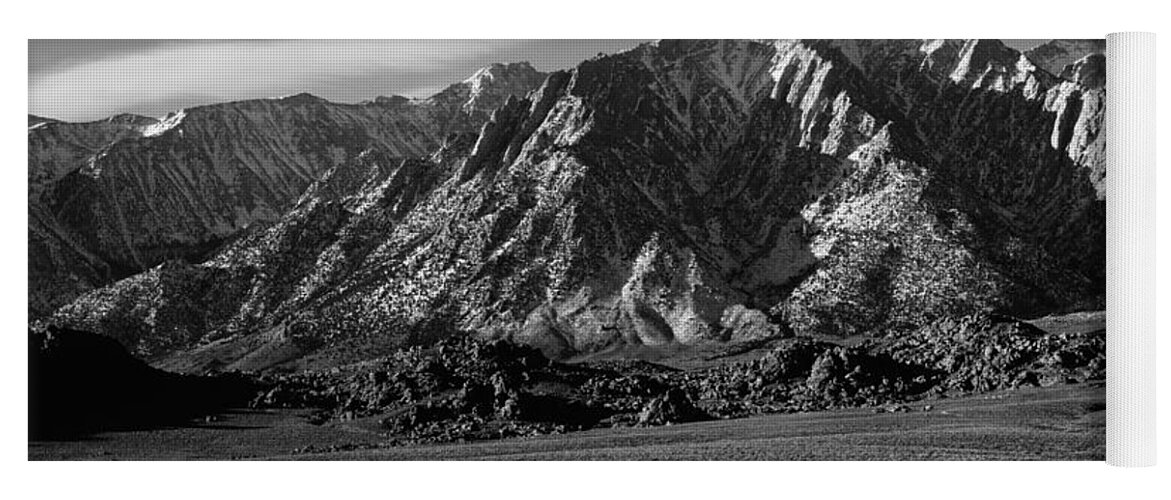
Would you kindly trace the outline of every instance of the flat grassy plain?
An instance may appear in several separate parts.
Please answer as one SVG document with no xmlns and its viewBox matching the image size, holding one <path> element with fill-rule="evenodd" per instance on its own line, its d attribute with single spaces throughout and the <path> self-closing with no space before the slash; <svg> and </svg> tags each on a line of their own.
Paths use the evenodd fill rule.
<svg viewBox="0 0 1171 500">
<path fill-rule="evenodd" d="M 867 408 L 701 422 L 650 428 L 599 429 L 567 434 L 466 443 L 383 447 L 386 440 L 373 419 L 310 425 L 303 411 L 238 411 L 221 415 L 216 421 L 175 428 L 97 434 L 83 441 L 29 442 L 29 460 L 226 460 L 230 459 L 307 460 L 1105 460 L 1105 384 L 1100 383 L 1021 389 L 950 399 L 927 400 L 907 405 L 909 412 L 878 412 Z"/>
</svg>

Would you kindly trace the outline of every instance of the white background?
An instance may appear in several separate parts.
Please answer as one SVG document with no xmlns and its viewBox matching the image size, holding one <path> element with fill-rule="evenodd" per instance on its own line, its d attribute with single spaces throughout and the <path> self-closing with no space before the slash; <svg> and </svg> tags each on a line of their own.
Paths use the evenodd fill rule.
<svg viewBox="0 0 1171 500">
<path fill-rule="evenodd" d="M 1169 372 L 1165 362 L 1158 370 L 1160 467 L 1121 470 L 1098 463 L 563 463 L 106 463 L 27 463 L 26 360 L 26 143 L 27 81 L 18 79 L 22 68 L 27 73 L 27 38 L 789 38 L 1101 38 L 1113 31 L 1150 31 L 1158 33 L 1158 113 L 1161 132 L 1168 129 L 1170 34 L 1167 9 L 1154 1 L 935 1 L 829 0 L 754 2 L 721 0 L 717 2 L 638 4 L 632 1 L 452 1 L 414 2 L 286 1 L 254 6 L 239 0 L 50 2 L 7 4 L 2 15 L 4 86 L 2 118 L 4 155 L 0 198 L 4 264 L 0 303 L 4 408 L 0 494 L 8 498 L 232 498 L 250 496 L 335 499 L 348 498 L 623 498 L 627 497 L 731 499 L 749 497 L 1004 499 L 1029 498 L 1171 498 L 1171 470 Z M 1159 174 L 1158 248 L 1168 249 L 1171 191 L 1164 169 Z M 1160 303 L 1171 304 L 1167 262 L 1154 262 Z M 1158 156 L 1162 168 L 1170 156 L 1164 131 Z M 1171 361 L 1170 342 L 1158 342 L 1159 360 Z M 1171 325 L 1168 315 L 1160 315 L 1158 337 Z"/>
</svg>

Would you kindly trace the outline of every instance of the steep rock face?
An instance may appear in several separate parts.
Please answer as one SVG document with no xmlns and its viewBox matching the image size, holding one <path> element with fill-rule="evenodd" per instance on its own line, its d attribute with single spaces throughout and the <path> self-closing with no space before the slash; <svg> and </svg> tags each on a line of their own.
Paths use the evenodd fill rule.
<svg viewBox="0 0 1171 500">
<path fill-rule="evenodd" d="M 457 119 L 458 123 L 449 124 L 448 128 L 468 129 L 469 124 L 472 130 L 488 119 L 493 111 L 502 105 L 511 97 L 521 97 L 540 86 L 546 77 L 544 73 L 538 72 L 527 62 L 503 64 L 498 63 L 482 68 L 461 83 L 451 86 L 430 98 L 429 102 L 447 110 L 457 110 L 457 114 L 469 116 L 473 120 Z"/>
<path fill-rule="evenodd" d="M 1105 198 L 1105 134 L 1103 130 L 1106 86 L 1105 40 L 1053 40 L 1025 53 L 1028 58 L 1040 67 L 1065 81 L 1050 89 L 1046 98 L 1046 108 L 1057 115 L 1059 121 L 1054 128 L 1051 142 L 1054 148 L 1066 150 L 1075 163 L 1086 167 L 1100 199 Z"/>
<path fill-rule="evenodd" d="M 1106 69 L 1105 56 L 1094 53 L 1066 67 L 1061 75 L 1066 81 L 1050 90 L 1046 97 L 1046 108 L 1059 116 L 1051 137 L 1051 145 L 1057 149 L 1064 149 L 1074 162 L 1085 167 L 1100 200 L 1105 198 L 1105 149 L 1106 135 L 1104 130 L 1106 95 L 1105 81 Z"/>
<path fill-rule="evenodd" d="M 1104 55 L 1106 51 L 1106 41 L 1102 39 L 1084 40 L 1061 39 L 1052 40 L 1025 52 L 1024 55 L 1043 69 L 1054 75 L 1061 75 L 1066 67 L 1090 55 Z"/>
<path fill-rule="evenodd" d="M 383 98 L 359 105 L 336 104 L 305 94 L 276 99 L 246 101 L 180 110 L 161 120 L 125 115 L 89 124 L 71 124 L 30 117 L 29 141 L 30 211 L 39 211 L 30 223 L 30 235 L 53 259 L 30 255 L 30 292 L 42 305 L 29 310 L 41 314 L 77 295 L 67 287 L 37 285 L 70 280 L 82 269 L 78 290 L 108 282 L 110 277 L 144 269 L 170 258 L 201 259 L 206 253 L 250 225 L 277 221 L 310 183 L 335 166 L 372 147 L 397 158 L 418 158 L 436 149 L 448 134 L 475 132 L 499 102 L 513 93 L 523 95 L 540 83 L 544 76 L 526 63 L 484 68 L 473 77 L 428 99 Z M 102 270 L 86 269 L 94 258 Z M 86 258 L 78 260 L 73 249 L 80 249 Z"/>
<path fill-rule="evenodd" d="M 845 43 L 830 41 L 665 41 L 584 62 L 572 71 L 552 74 L 529 96 L 503 100 L 474 138 L 453 136 L 429 156 L 405 161 L 374 151 L 342 163 L 306 191 L 293 210 L 269 228 L 242 237 L 202 265 L 157 270 L 217 294 L 182 291 L 160 295 L 159 278 L 135 277 L 85 297 L 58 312 L 58 321 L 93 329 L 123 317 L 121 335 L 144 353 L 160 355 L 183 345 L 231 360 L 263 331 L 324 357 L 355 358 L 406 344 L 425 343 L 463 329 L 485 336 L 511 336 L 555 354 L 595 350 L 617 342 L 653 344 L 712 342 L 736 336 L 737 317 L 752 317 L 752 330 L 847 335 L 912 326 L 937 317 L 992 308 L 1027 314 L 1072 307 L 1103 295 L 1104 208 L 1086 171 L 1100 168 L 1100 158 L 1070 146 L 1078 136 L 1095 145 L 1101 115 L 1082 115 L 1087 87 L 1053 78 L 996 41 L 893 41 Z M 161 310 L 195 307 L 209 321 L 189 330 L 152 320 Z M 182 331 L 176 344 L 159 349 L 142 342 L 163 332 Z"/>
<path fill-rule="evenodd" d="M 798 325 L 824 331 L 852 331 L 847 324 L 870 325 L 877 320 L 913 324 L 954 307 L 996 307 L 1026 314 L 1100 294 L 1104 276 L 1104 162 L 1100 104 L 1105 92 L 1052 78 L 997 41 L 886 41 L 850 48 L 870 83 L 883 90 L 902 117 L 890 125 L 890 139 L 858 151 L 859 169 L 839 189 L 853 185 L 853 179 L 870 183 L 879 172 L 898 183 L 868 186 L 843 196 L 853 199 L 834 208 L 819 200 L 812 215 L 821 240 L 839 241 L 837 224 L 866 220 L 844 240 L 850 246 L 826 249 L 818 240 L 813 245 L 820 260 L 819 270 L 799 287 L 785 308 Z M 868 321 L 846 319 L 862 314 Z M 860 297 L 849 294 L 868 289 Z"/>
</svg>

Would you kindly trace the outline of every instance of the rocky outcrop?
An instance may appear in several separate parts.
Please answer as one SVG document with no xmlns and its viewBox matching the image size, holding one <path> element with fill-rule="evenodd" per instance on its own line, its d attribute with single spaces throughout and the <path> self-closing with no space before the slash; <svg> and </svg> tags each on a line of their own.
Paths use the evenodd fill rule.
<svg viewBox="0 0 1171 500">
<path fill-rule="evenodd" d="M 390 444 L 487 439 L 563 432 L 591 428 L 670 425 L 716 418 L 869 406 L 875 413 L 933 411 L 933 399 L 1031 387 L 1104 382 L 1105 339 L 1102 331 L 1048 333 L 1013 318 L 986 314 L 944 318 L 910 335 L 871 340 L 849 346 L 803 338 L 780 340 L 746 360 L 684 370 L 647 362 L 582 362 L 567 364 L 545 360 L 536 350 L 501 341 L 480 342 L 465 338 L 447 338 L 428 348 L 415 347 L 369 361 L 321 372 L 263 375 L 257 378 L 264 388 L 251 402 L 254 407 L 316 408 L 315 424 L 335 420 L 370 419 L 378 422 L 390 436 Z"/>
<path fill-rule="evenodd" d="M 638 415 L 637 425 L 644 426 L 668 425 L 693 421 L 703 420 L 710 418 L 695 406 L 688 395 L 682 389 L 673 388 L 668 390 L 662 395 L 650 400 Z"/>
<path fill-rule="evenodd" d="M 1105 379 L 1105 331 L 1095 331 L 1083 334 L 1064 333 L 1049 334 L 1030 324 L 1008 317 L 986 314 L 975 314 L 961 317 L 941 318 L 912 333 L 900 336 L 886 351 L 895 359 L 905 363 L 926 367 L 945 374 L 940 387 L 957 391 L 986 391 L 1030 385 L 1034 386 Z"/>
<path fill-rule="evenodd" d="M 186 287 L 217 292 L 161 294 L 157 279 L 132 278 L 86 296 L 57 313 L 57 321 L 94 328 L 124 317 L 136 346 L 156 354 L 191 346 L 237 353 L 261 332 L 279 331 L 325 358 L 350 359 L 459 334 L 514 338 L 562 355 L 598 350 L 617 343 L 655 344 L 720 342 L 738 329 L 753 337 L 792 330 L 799 334 L 851 335 L 906 331 L 939 317 L 993 309 L 1028 315 L 1093 305 L 1104 296 L 1105 210 L 1094 171 L 1103 172 L 1100 90 L 1058 79 L 996 41 L 704 41 L 664 41 L 583 62 L 571 71 L 551 75 L 528 96 L 503 98 L 474 137 L 447 137 L 420 158 L 401 160 L 395 152 L 370 153 L 339 162 L 273 225 L 240 237 L 204 263 L 179 268 Z M 208 311 L 198 328 L 167 324 L 181 315 L 159 316 L 166 309 Z M 140 343 L 149 338 L 186 338 L 162 350 Z"/>
</svg>

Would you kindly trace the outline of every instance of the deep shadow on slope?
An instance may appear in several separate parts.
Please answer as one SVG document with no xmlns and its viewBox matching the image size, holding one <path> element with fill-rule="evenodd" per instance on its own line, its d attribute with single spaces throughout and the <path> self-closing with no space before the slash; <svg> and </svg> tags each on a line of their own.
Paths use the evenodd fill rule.
<svg viewBox="0 0 1171 500">
<path fill-rule="evenodd" d="M 747 347 L 753 354 L 733 350 L 680 352 L 684 358 L 703 356 L 703 364 L 681 359 L 690 369 L 637 361 L 588 361 L 570 364 L 547 360 L 534 348 L 502 341 L 480 342 L 463 336 L 401 351 L 377 360 L 316 372 L 194 377 L 159 372 L 129 357 L 112 339 L 64 329 L 31 334 L 32 440 L 81 438 L 103 430 L 153 429 L 169 425 L 188 428 L 192 417 L 220 413 L 226 405 L 268 414 L 299 410 L 310 425 L 324 429 L 290 437 L 288 452 L 305 453 L 486 440 L 613 428 L 650 427 L 698 421 L 861 407 L 875 413 L 926 411 L 940 399 L 993 391 L 1102 383 L 1105 372 L 1105 339 L 1101 313 L 1044 319 L 1046 323 L 1064 325 L 1051 333 L 1014 319 L 991 314 L 942 319 L 911 334 L 844 345 L 807 338 L 781 338 Z M 360 442 L 319 440 L 337 426 L 348 426 L 364 434 Z M 233 445 L 222 452 L 241 457 L 252 454 Z M 248 430 L 248 426 L 217 424 L 210 429 Z M 150 434 L 137 431 L 130 440 Z"/>
<path fill-rule="evenodd" d="M 45 331 L 29 331 L 29 439 L 77 439 L 98 431 L 140 429 L 183 424 L 193 418 L 215 413 L 229 406 L 242 403 L 255 392 L 257 386 L 243 378 L 227 375 L 204 377 L 171 374 L 155 369 L 132 357 L 113 339 L 79 331 L 51 328 Z"/>
<path fill-rule="evenodd" d="M 966 223 L 974 225 L 973 234 L 963 243 L 977 255 L 1013 281 L 1013 289 L 1008 292 L 1005 313 L 1028 317 L 1104 307 L 1106 244 L 1106 201 L 1097 197 L 1091 167 L 1074 161 L 1066 151 L 1073 133 L 1071 129 L 1084 100 L 1092 98 L 1091 91 L 1075 91 L 1061 121 L 1055 112 L 1019 93 L 946 86 L 937 98 L 909 120 L 933 125 L 926 128 L 936 160 L 930 164 L 934 175 L 923 198 L 950 229 Z M 1056 146 L 1051 142 L 1056 124 L 1061 124 Z"/>
</svg>

